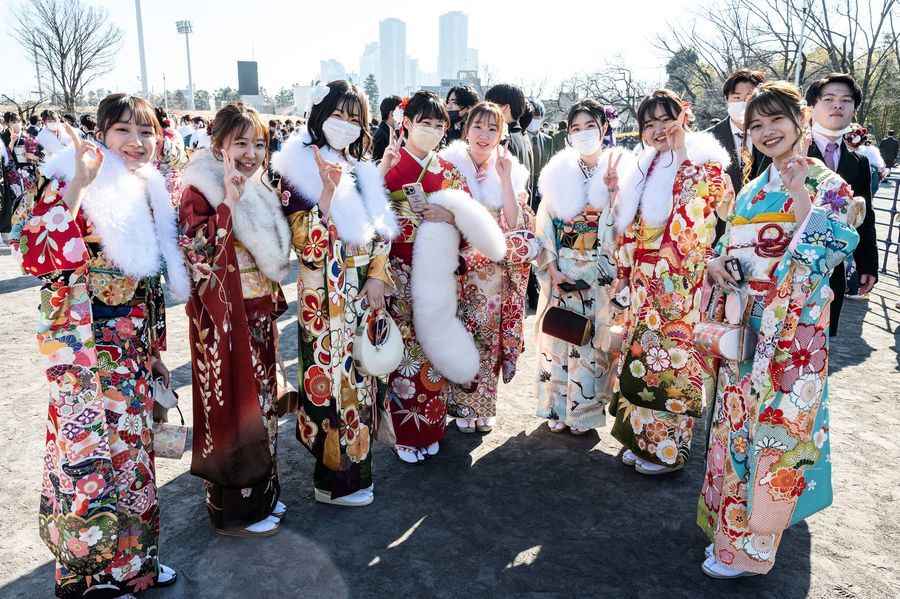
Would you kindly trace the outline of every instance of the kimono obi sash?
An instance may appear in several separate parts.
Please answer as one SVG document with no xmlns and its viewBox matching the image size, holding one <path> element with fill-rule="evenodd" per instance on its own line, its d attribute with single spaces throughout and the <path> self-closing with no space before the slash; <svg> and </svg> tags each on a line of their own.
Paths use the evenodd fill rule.
<svg viewBox="0 0 900 599">
<path fill-rule="evenodd" d="M 396 215 L 399 227 L 399 233 L 394 242 L 405 243 L 413 243 L 415 239 L 416 233 L 418 226 L 422 221 L 422 217 L 412 210 L 411 206 L 402 188 L 389 193 L 389 196 L 392 208 Z M 426 193 L 426 197 L 430 194 Z"/>
<path fill-rule="evenodd" d="M 729 241 L 725 248 L 726 253 L 740 260 L 746 276 L 750 283 L 751 292 L 761 292 L 766 283 L 773 281 L 773 273 L 787 251 L 797 225 L 793 213 L 771 212 L 769 213 L 760 213 L 749 218 L 740 214 L 732 218 Z"/>
<path fill-rule="evenodd" d="M 96 318 L 111 318 L 130 315 L 134 307 L 143 308 L 147 302 L 149 279 L 140 279 L 126 275 L 114 264 L 107 259 L 99 244 L 99 238 L 89 237 L 85 239 L 89 254 L 87 265 L 87 288 L 92 301 L 92 310 Z"/>
<path fill-rule="evenodd" d="M 638 250 L 643 249 L 658 249 L 660 246 L 660 241 L 668 225 L 666 224 L 656 227 L 652 227 L 641 221 L 635 233 L 636 237 L 637 245 Z"/>
<path fill-rule="evenodd" d="M 242 295 L 245 300 L 271 296 L 277 287 L 277 284 L 266 277 L 259 269 L 253 257 L 243 244 L 234 238 L 234 247 L 240 274 L 242 290 Z"/>
<path fill-rule="evenodd" d="M 581 250 L 563 247 L 558 250 L 558 258 L 576 262 L 597 262 L 601 257 L 600 251 L 596 249 L 585 250 Z"/>
<path fill-rule="evenodd" d="M 553 218 L 553 224 L 556 235 L 557 249 L 560 253 L 564 248 L 579 252 L 595 252 L 599 239 L 599 224 L 601 213 L 589 208 L 568 222 Z"/>
</svg>

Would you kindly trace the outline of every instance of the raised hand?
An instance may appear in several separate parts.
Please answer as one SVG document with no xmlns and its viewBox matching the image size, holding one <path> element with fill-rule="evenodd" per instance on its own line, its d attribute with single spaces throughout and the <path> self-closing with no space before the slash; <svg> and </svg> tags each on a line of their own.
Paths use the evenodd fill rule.
<svg viewBox="0 0 900 599">
<path fill-rule="evenodd" d="M 323 194 L 327 194 L 330 197 L 340 182 L 342 174 L 342 165 L 327 161 L 321 155 L 318 147 L 313 146 L 314 159 L 323 185 Z"/>
<path fill-rule="evenodd" d="M 611 196 L 614 196 L 619 190 L 619 185 L 618 166 L 622 156 L 622 152 L 616 152 L 610 159 L 606 172 L 604 175 L 603 180 Z"/>
<path fill-rule="evenodd" d="M 690 113 L 690 105 L 685 104 L 681 112 L 675 120 L 667 123 L 665 133 L 671 151 L 676 152 L 684 149 L 685 145 L 686 125 L 688 117 Z"/>
<path fill-rule="evenodd" d="M 782 170 L 781 174 L 783 185 L 792 195 L 803 194 L 807 193 L 805 182 L 809 169 L 809 162 L 806 157 L 798 154 L 790 158 Z"/>
<path fill-rule="evenodd" d="M 385 150 L 379 165 L 379 170 L 383 176 L 392 168 L 398 164 L 401 156 L 400 154 L 402 139 L 400 135 L 393 128 L 389 128 L 389 143 Z"/>
<path fill-rule="evenodd" d="M 222 152 L 224 167 L 225 202 L 230 206 L 234 206 L 240 199 L 243 193 L 246 181 L 246 177 L 239 172 L 236 167 L 233 159 L 224 151 Z"/>
<path fill-rule="evenodd" d="M 513 162 L 512 158 L 508 150 L 502 146 L 497 146 L 497 152 L 496 169 L 502 182 L 510 182 L 512 174 Z"/>
<path fill-rule="evenodd" d="M 64 129 L 67 134 L 72 140 L 73 147 L 75 148 L 75 173 L 72 181 L 82 187 L 87 187 L 94 181 L 102 166 L 104 160 L 104 156 L 101 150 L 93 143 L 78 136 L 68 123 L 64 123 Z"/>
</svg>

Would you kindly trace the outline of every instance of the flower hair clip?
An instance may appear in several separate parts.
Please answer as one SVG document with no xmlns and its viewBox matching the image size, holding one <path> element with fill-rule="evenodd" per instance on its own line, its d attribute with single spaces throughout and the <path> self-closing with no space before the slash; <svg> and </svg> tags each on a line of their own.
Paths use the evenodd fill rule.
<svg viewBox="0 0 900 599">
<path fill-rule="evenodd" d="M 614 129 L 618 127 L 620 123 L 618 118 L 619 114 L 616 108 L 609 105 L 603 106 L 604 113 L 611 129 Z"/>
<path fill-rule="evenodd" d="M 311 91 L 310 99 L 313 106 L 315 106 L 322 102 L 329 93 L 330 91 L 330 87 L 320 81 L 315 85 Z"/>
</svg>

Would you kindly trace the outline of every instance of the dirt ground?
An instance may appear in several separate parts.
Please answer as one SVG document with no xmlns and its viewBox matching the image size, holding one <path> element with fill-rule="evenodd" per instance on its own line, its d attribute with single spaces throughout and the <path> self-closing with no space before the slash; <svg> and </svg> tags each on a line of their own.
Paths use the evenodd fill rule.
<svg viewBox="0 0 900 599">
<path fill-rule="evenodd" d="M 258 597 L 551 597 L 680 598 L 709 597 L 885 599 L 900 597 L 900 495 L 896 463 L 900 462 L 898 401 L 900 397 L 900 311 L 893 308 L 900 295 L 896 278 L 885 277 L 867 302 L 846 302 L 840 337 L 832 341 L 831 390 L 835 500 L 833 507 L 788 530 L 771 575 L 726 582 L 709 580 L 700 571 L 705 539 L 693 522 L 702 473 L 702 430 L 696 433 L 694 458 L 682 473 L 658 478 L 644 477 L 618 463 L 619 447 L 605 427 L 583 438 L 552 434 L 534 412 L 535 355 L 531 336 L 516 379 L 499 392 L 499 427 L 489 435 L 462 435 L 452 427 L 438 456 L 423 465 L 405 466 L 380 444 L 376 449 L 376 502 L 369 508 L 350 510 L 316 504 L 312 498 L 312 460 L 293 437 L 293 418 L 282 420 L 279 463 L 288 515 L 276 537 L 252 540 L 217 537 L 208 526 L 199 480 L 189 475 L 189 453 L 182 461 L 158 460 L 163 526 L 160 553 L 164 562 L 178 569 L 180 580 L 173 588 L 145 593 L 151 599 Z M 0 599 L 52 597 L 52 562 L 36 531 L 46 395 L 32 336 L 38 292 L 36 280 L 20 275 L 11 256 L 0 258 L 0 531 Z M 187 419 L 191 419 L 186 319 L 181 305 L 169 310 L 169 351 L 165 357 L 176 378 Z M 295 356 L 296 301 L 282 321 L 285 358 Z M 285 295 L 294 300 L 295 285 L 289 285 Z M 293 376 L 297 359 L 288 359 Z"/>
</svg>

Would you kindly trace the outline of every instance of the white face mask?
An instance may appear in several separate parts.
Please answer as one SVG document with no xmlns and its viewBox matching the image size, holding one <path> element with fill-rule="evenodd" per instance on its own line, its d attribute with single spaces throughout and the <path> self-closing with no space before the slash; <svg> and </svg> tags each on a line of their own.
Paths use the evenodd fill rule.
<svg viewBox="0 0 900 599">
<path fill-rule="evenodd" d="M 358 139 L 361 134 L 361 127 L 353 123 L 341 119 L 337 117 L 330 117 L 323 123 L 322 130 L 328 144 L 332 148 L 338 151 L 342 151 Z"/>
<path fill-rule="evenodd" d="M 433 150 L 439 145 L 444 136 L 443 131 L 422 125 L 414 125 L 409 132 L 409 138 L 411 142 L 421 149 L 429 152 Z"/>
<path fill-rule="evenodd" d="M 833 130 L 825 127 L 821 125 L 817 122 L 813 122 L 812 129 L 813 132 L 829 137 L 837 138 L 842 136 L 851 130 L 852 130 L 852 126 L 849 126 L 841 130 Z"/>
<path fill-rule="evenodd" d="M 543 123 L 543 119 L 539 118 L 534 118 L 531 122 L 528 127 L 528 131 L 532 133 L 537 133 L 541 128 Z"/>
<path fill-rule="evenodd" d="M 733 102 L 728 102 L 727 106 L 728 114 L 732 121 L 739 124 L 743 124 L 747 103 L 744 101 L 735 101 Z"/>
<path fill-rule="evenodd" d="M 595 154 L 601 147 L 602 142 L 599 129 L 587 129 L 574 133 L 570 133 L 568 137 L 571 145 L 583 156 L 589 156 Z"/>
</svg>

